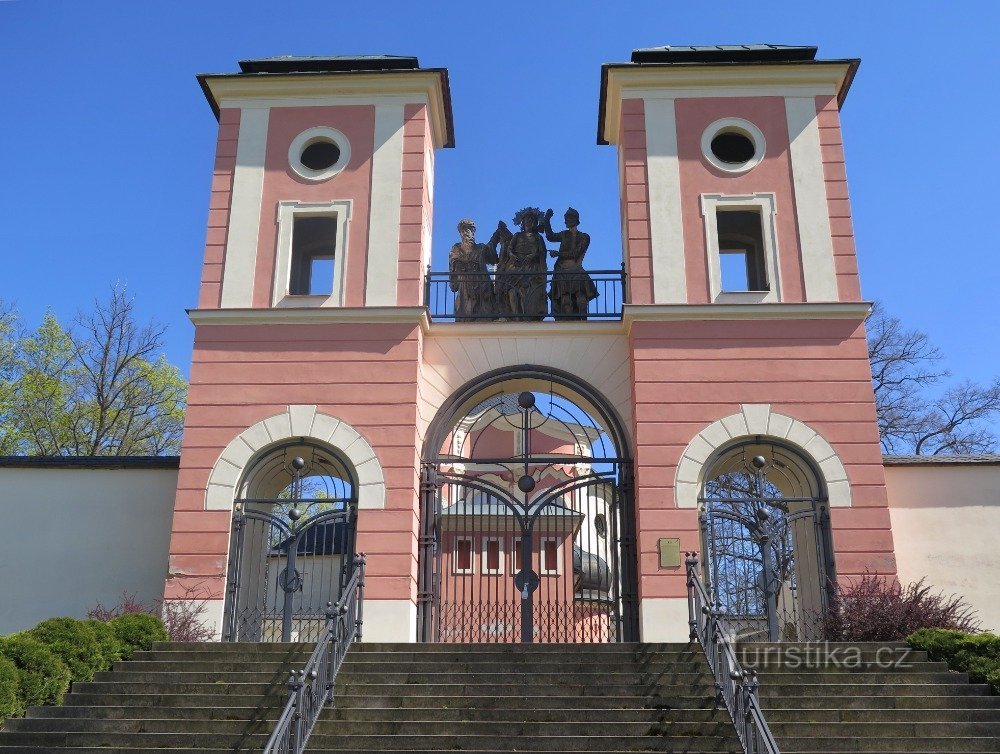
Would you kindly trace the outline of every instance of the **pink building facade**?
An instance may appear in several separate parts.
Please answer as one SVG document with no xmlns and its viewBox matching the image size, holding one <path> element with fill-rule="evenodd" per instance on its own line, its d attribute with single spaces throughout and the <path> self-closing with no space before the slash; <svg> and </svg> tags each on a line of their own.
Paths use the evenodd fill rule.
<svg viewBox="0 0 1000 754">
<path fill-rule="evenodd" d="M 365 637 L 373 641 L 449 640 L 442 605 L 457 576 L 477 577 L 462 605 L 495 604 L 499 618 L 472 617 L 477 635 L 515 641 L 521 629 L 538 641 L 674 640 L 688 636 L 685 574 L 675 552 L 697 551 L 721 598 L 752 632 L 767 611 L 780 612 L 780 638 L 807 638 L 832 582 L 869 571 L 896 573 L 867 350 L 838 113 L 858 61 L 818 61 L 813 48 L 660 48 L 634 52 L 633 62 L 603 67 L 597 142 L 618 149 L 623 254 L 628 290 L 613 316 L 570 321 L 453 321 L 433 308 L 424 275 L 431 261 L 435 150 L 454 146 L 447 72 L 402 58 L 245 60 L 241 73 L 200 77 L 219 124 L 201 291 L 192 319 L 196 328 L 189 400 L 170 547 L 167 599 L 207 598 L 218 634 L 233 639 L 234 617 L 251 580 L 258 592 L 280 591 L 281 575 L 248 575 L 246 560 L 281 550 L 273 530 L 258 551 L 241 550 L 246 511 L 275 511 L 297 495 L 316 511 L 349 511 L 350 542 L 322 547 L 320 531 L 297 546 L 301 558 L 367 555 Z M 771 549 L 761 549 L 732 494 L 744 479 L 756 485 L 753 505 L 771 511 Z M 518 617 L 529 592 L 531 610 L 562 600 L 554 632 Z M 558 541 L 558 558 L 564 589 L 545 596 L 546 537 Z M 321 492 L 301 493 L 302 477 L 336 480 Z M 533 541 L 529 562 L 514 555 L 515 541 Z M 278 608 L 261 597 L 255 619 Z M 514 580 L 533 568 L 537 585 Z M 764 560 L 774 583 L 761 583 Z M 293 458 L 306 459 L 297 478 Z"/>
</svg>

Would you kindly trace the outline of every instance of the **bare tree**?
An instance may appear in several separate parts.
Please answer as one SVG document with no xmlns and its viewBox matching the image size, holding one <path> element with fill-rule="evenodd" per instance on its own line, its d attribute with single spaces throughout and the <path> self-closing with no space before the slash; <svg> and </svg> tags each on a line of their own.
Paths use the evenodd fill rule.
<svg viewBox="0 0 1000 754">
<path fill-rule="evenodd" d="M 187 386 L 181 375 L 160 353 L 164 328 L 151 323 L 142 326 L 136 323 L 133 299 L 122 288 L 114 287 L 107 301 L 96 301 L 93 311 L 78 314 L 71 329 L 64 329 L 50 311 L 36 332 L 14 334 L 11 326 L 1 333 L 5 349 L 13 353 L 10 370 L 11 390 L 6 403 L 0 400 L 0 446 L 5 452 L 35 455 L 156 455 L 178 451 Z"/>
<path fill-rule="evenodd" d="M 869 357 L 871 362 L 878 424 L 882 448 L 886 453 L 941 454 L 967 454 L 993 452 L 999 442 L 988 422 L 1000 413 L 1000 377 L 986 387 L 967 381 L 948 388 L 937 396 L 929 394 L 929 389 L 941 384 L 951 373 L 940 365 L 944 356 L 922 331 L 905 328 L 898 319 L 890 316 L 877 301 L 867 319 Z"/>
</svg>

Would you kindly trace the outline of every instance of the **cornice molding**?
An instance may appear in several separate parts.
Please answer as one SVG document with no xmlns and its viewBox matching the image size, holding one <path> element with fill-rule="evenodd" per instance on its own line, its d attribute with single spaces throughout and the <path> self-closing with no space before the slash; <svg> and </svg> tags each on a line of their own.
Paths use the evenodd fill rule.
<svg viewBox="0 0 1000 754">
<path fill-rule="evenodd" d="M 814 303 L 767 303 L 727 304 L 685 304 L 625 305 L 623 318 L 630 329 L 632 321 L 746 320 L 828 320 L 832 319 L 863 320 L 870 312 L 871 302 L 818 302 Z"/>
<path fill-rule="evenodd" d="M 624 64 L 609 64 L 604 67 L 601 98 L 602 118 L 599 127 L 598 144 L 618 144 L 621 101 L 626 98 L 647 99 L 673 99 L 699 97 L 808 96 L 835 94 L 842 101 L 856 68 L 856 61 L 846 60 L 800 64 L 782 64 L 743 66 L 664 66 Z"/>
<path fill-rule="evenodd" d="M 387 307 L 337 307 L 234 309 L 197 309 L 187 310 L 190 321 L 196 326 L 209 325 L 313 324 L 368 323 L 408 323 L 426 328 L 427 311 L 424 307 Z"/>
<path fill-rule="evenodd" d="M 389 99 L 428 105 L 435 145 L 439 148 L 455 146 L 450 119 L 450 94 L 446 73 L 436 69 L 398 73 L 300 74 L 201 74 L 198 78 L 215 112 L 222 108 L 311 106 L 366 103 L 375 104 Z"/>
</svg>

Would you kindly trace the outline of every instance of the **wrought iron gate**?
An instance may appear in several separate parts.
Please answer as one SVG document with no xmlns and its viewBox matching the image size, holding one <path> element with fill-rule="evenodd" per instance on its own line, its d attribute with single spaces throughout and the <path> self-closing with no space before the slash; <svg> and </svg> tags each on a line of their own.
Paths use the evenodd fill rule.
<svg viewBox="0 0 1000 754">
<path fill-rule="evenodd" d="M 306 463 L 300 456 L 292 459 L 292 483 L 286 495 L 276 499 L 244 498 L 237 501 L 233 517 L 223 638 L 227 641 L 260 642 L 316 641 L 324 627 L 329 604 L 338 602 L 350 576 L 354 557 L 357 508 L 353 497 L 304 497 L 302 470 Z"/>
<path fill-rule="evenodd" d="M 546 405 L 539 410 L 533 392 L 499 393 L 475 406 L 459 423 L 448 442 L 457 452 L 423 466 L 421 561 L 419 605 L 420 638 L 425 641 L 462 642 L 612 642 L 635 640 L 634 557 L 631 499 L 631 464 L 612 453 L 590 452 L 608 440 L 583 419 L 554 418 L 554 396 L 539 396 Z M 515 438 L 516 456 L 499 458 L 488 454 L 500 425 Z M 550 444 L 564 446 L 532 449 L 532 443 L 559 434 Z M 577 452 L 566 452 L 567 438 Z"/>
<path fill-rule="evenodd" d="M 700 517 L 708 587 L 714 601 L 740 640 L 798 641 L 823 639 L 824 620 L 833 569 L 829 539 L 829 516 L 819 477 L 799 454 L 784 445 L 756 440 L 729 447 L 715 462 L 706 478 Z"/>
</svg>

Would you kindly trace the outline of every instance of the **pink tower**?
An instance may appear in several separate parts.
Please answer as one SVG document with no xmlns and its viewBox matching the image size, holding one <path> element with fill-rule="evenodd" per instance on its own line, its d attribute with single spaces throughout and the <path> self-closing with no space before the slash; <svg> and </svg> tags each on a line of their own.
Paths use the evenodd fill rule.
<svg viewBox="0 0 1000 754">
<path fill-rule="evenodd" d="M 430 270 L 434 150 L 454 143 L 447 71 L 419 68 L 415 58 L 284 58 L 241 62 L 242 73 L 199 77 L 220 124 L 199 308 L 190 313 L 197 331 L 165 596 L 169 599 L 210 599 L 212 621 L 223 640 L 309 640 L 343 586 L 357 552 L 367 554 L 364 638 L 385 641 L 654 641 L 687 639 L 688 621 L 682 551 L 696 551 L 715 596 L 744 635 L 781 640 L 815 638 L 832 584 L 867 570 L 896 573 L 867 354 L 838 114 L 858 61 L 816 61 L 814 47 L 637 49 L 631 63 L 603 67 L 598 142 L 619 146 L 623 270 L 584 270 L 587 243 L 567 213 L 565 232 L 524 213 L 522 228 L 499 228 L 485 244 L 462 225 L 445 270 Z"/>
</svg>

